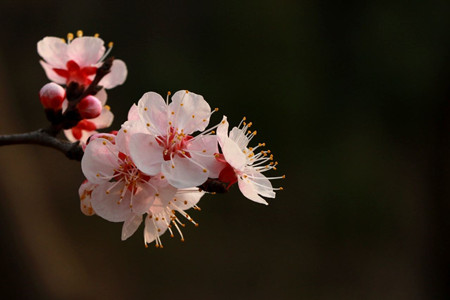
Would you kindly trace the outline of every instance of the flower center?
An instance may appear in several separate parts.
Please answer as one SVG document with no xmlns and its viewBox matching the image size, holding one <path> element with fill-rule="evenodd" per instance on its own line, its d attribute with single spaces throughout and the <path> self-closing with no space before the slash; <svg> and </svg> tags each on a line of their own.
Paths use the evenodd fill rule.
<svg viewBox="0 0 450 300">
<path fill-rule="evenodd" d="M 131 160 L 128 156 L 121 152 L 119 152 L 118 157 L 121 162 L 118 170 L 115 171 L 112 181 L 124 181 L 126 186 L 128 190 L 134 194 L 137 190 L 137 184 L 143 182 L 148 182 L 151 178 L 151 176 L 145 174 L 140 171 Z"/>
<path fill-rule="evenodd" d="M 67 86 L 70 82 L 76 82 L 82 85 L 87 86 L 93 81 L 89 79 L 90 76 L 95 74 L 98 68 L 90 66 L 81 68 L 75 61 L 71 60 L 66 63 L 67 69 L 53 68 L 54 72 L 60 76 L 66 78 L 66 82 Z"/>
<path fill-rule="evenodd" d="M 168 133 L 166 136 L 158 136 L 156 139 L 160 146 L 164 148 L 163 152 L 163 156 L 165 161 L 171 160 L 176 153 L 181 157 L 192 157 L 186 150 L 188 142 L 194 137 L 184 134 L 183 132 L 179 133 L 171 126 Z"/>
</svg>

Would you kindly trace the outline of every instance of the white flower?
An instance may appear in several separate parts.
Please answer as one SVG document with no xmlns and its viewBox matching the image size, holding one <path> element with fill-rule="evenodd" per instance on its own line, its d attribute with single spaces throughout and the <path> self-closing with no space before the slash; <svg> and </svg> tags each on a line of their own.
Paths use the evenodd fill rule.
<svg viewBox="0 0 450 300">
<path fill-rule="evenodd" d="M 170 201 L 175 194 L 177 189 L 169 185 L 163 176 L 150 176 L 140 171 L 135 165 L 127 153 L 122 152 L 124 147 L 115 143 L 114 138 L 108 138 L 98 137 L 89 143 L 86 147 L 84 155 L 81 164 L 84 175 L 92 184 L 96 184 L 91 194 L 91 200 L 92 206 L 96 214 L 109 221 L 116 222 L 121 222 L 126 220 L 133 215 L 141 215 L 147 212 L 157 197 L 166 203 Z"/>
<path fill-rule="evenodd" d="M 40 62 L 45 71 L 48 78 L 53 81 L 60 84 L 68 84 L 71 82 L 75 82 L 85 86 L 89 85 L 92 81 L 96 73 L 97 68 L 101 65 L 104 59 L 109 53 L 112 47 L 112 43 L 110 43 L 108 51 L 105 53 L 104 41 L 96 36 L 82 36 L 82 32 L 78 31 L 76 39 L 73 39 L 73 34 L 68 34 L 67 44 L 63 39 L 55 37 L 46 37 L 37 43 L 37 50 L 39 54 L 43 59 Z M 127 69 L 125 63 L 121 60 L 115 59 L 111 68 L 111 72 L 102 79 L 99 84 L 105 88 L 109 89 L 121 84 L 125 81 L 127 74 Z"/>
<path fill-rule="evenodd" d="M 275 168 L 277 163 L 272 163 L 273 157 L 269 150 L 256 153 L 255 150 L 260 147 L 266 145 L 261 143 L 256 147 L 247 147 L 251 139 L 256 135 L 256 131 L 252 132 L 247 129 L 252 125 L 241 122 L 238 127 L 233 127 L 228 136 L 228 129 L 229 125 L 225 116 L 218 127 L 217 132 L 218 139 L 223 155 L 223 159 L 230 165 L 224 168 L 219 176 L 219 180 L 232 184 L 237 180 L 239 188 L 245 197 L 256 202 L 264 204 L 269 204 L 260 196 L 271 198 L 275 198 L 275 190 L 282 190 L 282 188 L 273 188 L 269 179 L 278 179 L 285 178 L 285 176 L 273 177 L 265 177 L 262 173 Z M 218 154 L 218 160 L 222 159 Z"/>
<path fill-rule="evenodd" d="M 172 200 L 168 202 L 164 202 L 161 198 L 156 197 L 145 217 L 144 240 L 145 247 L 146 245 L 155 241 L 155 247 L 163 247 L 160 236 L 169 230 L 171 237 L 174 237 L 174 232 L 177 231 L 181 238 L 181 242 L 185 240 L 180 228 L 186 226 L 177 218 L 176 211 L 196 226 L 199 225 L 184 211 L 191 208 L 199 210 L 201 209 L 196 205 L 204 193 L 195 188 L 191 188 L 189 189 L 179 190 L 174 196 Z M 124 223 L 122 229 L 122 240 L 126 240 L 129 237 L 134 234 L 142 222 L 142 215 L 132 214 Z"/>
<path fill-rule="evenodd" d="M 217 137 L 211 134 L 213 127 L 193 137 L 192 132 L 205 130 L 208 124 L 212 113 L 209 104 L 199 95 L 183 90 L 175 93 L 172 98 L 172 102 L 166 101 L 158 94 L 151 92 L 144 94 L 138 103 L 138 110 L 140 121 L 131 122 L 127 125 L 136 129 L 129 139 L 129 146 L 130 154 L 137 167 L 147 174 L 152 175 L 161 173 L 166 177 L 170 184 L 178 188 L 188 188 L 197 186 L 205 182 L 208 177 L 216 178 L 220 171 L 221 164 L 215 159 L 214 154 L 218 152 Z"/>
</svg>

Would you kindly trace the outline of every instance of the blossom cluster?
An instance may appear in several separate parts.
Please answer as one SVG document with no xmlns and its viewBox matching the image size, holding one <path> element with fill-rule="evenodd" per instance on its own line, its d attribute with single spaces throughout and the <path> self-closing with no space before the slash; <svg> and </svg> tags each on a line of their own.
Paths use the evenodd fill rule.
<svg viewBox="0 0 450 300">
<path fill-rule="evenodd" d="M 184 240 L 181 228 L 185 226 L 180 216 L 192 223 L 198 225 L 186 211 L 191 208 L 199 210 L 197 204 L 205 193 L 225 193 L 236 183 L 245 197 L 259 203 L 268 204 L 264 198 L 275 198 L 275 192 L 283 188 L 273 188 L 271 180 L 285 177 L 265 177 L 265 172 L 277 169 L 270 150 L 261 150 L 266 144 L 260 143 L 253 147 L 248 145 L 257 133 L 250 130 L 252 123 L 247 123 L 245 118 L 230 130 L 226 115 L 217 125 L 209 126 L 211 116 L 216 112 L 201 95 L 185 90 L 167 94 L 166 99 L 154 92 L 147 92 L 129 110 L 128 117 L 119 130 L 108 133 L 99 133 L 95 130 L 110 126 L 113 116 L 106 104 L 105 88 L 111 88 L 124 82 L 127 73 L 125 64 L 119 60 L 112 60 L 107 67 L 107 72 L 101 73 L 107 53 L 99 36 L 84 37 L 79 33 L 77 38 L 68 35 L 68 43 L 57 38 L 45 38 L 38 43 L 38 51 L 43 59 L 41 63 L 49 79 L 53 81 L 41 90 L 40 97 L 49 118 L 52 122 L 63 122 L 66 136 L 71 141 L 80 140 L 85 150 L 80 166 L 86 179 L 79 188 L 82 212 L 87 215 L 97 215 L 111 222 L 122 222 L 122 241 L 135 233 L 139 226 L 144 222 L 144 245 L 154 242 L 157 247 L 162 247 L 160 236 L 168 230 L 172 238 L 176 232 Z M 70 120 L 74 111 L 76 118 Z"/>
</svg>

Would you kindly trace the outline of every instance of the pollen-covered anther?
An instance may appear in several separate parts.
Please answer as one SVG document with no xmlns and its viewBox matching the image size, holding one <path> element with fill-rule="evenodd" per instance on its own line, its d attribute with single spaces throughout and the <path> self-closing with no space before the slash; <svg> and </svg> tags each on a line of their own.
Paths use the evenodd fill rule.
<svg viewBox="0 0 450 300">
<path fill-rule="evenodd" d="M 68 32 L 67 37 L 68 42 L 72 41 L 74 37 L 73 33 L 69 33 Z"/>
<path fill-rule="evenodd" d="M 105 145 L 107 144 L 106 141 L 103 141 L 102 144 Z"/>
<path fill-rule="evenodd" d="M 150 127 L 150 123 L 146 123 L 146 126 L 149 127 Z"/>
<path fill-rule="evenodd" d="M 101 35 L 99 33 L 95 33 L 94 36 L 95 37 L 97 38 Z"/>
<path fill-rule="evenodd" d="M 146 107 L 144 107 L 144 111 L 147 111 L 149 109 Z"/>
<path fill-rule="evenodd" d="M 111 48 L 112 48 L 114 44 L 111 40 L 108 44 L 108 47 Z"/>
<path fill-rule="evenodd" d="M 283 187 L 279 187 L 279 190 L 284 190 L 284 188 Z"/>
<path fill-rule="evenodd" d="M 203 172 L 206 173 L 207 171 L 207 169 L 203 169 Z"/>
<path fill-rule="evenodd" d="M 83 31 L 82 30 L 78 30 L 76 34 L 78 38 L 79 37 L 82 37 L 83 35 Z"/>
<path fill-rule="evenodd" d="M 192 115 L 192 118 L 195 118 L 195 115 Z"/>
<path fill-rule="evenodd" d="M 127 130 L 125 129 L 122 131 L 125 133 L 127 133 Z"/>
<path fill-rule="evenodd" d="M 159 193 L 156 193 L 155 196 L 158 197 L 159 197 Z"/>
</svg>

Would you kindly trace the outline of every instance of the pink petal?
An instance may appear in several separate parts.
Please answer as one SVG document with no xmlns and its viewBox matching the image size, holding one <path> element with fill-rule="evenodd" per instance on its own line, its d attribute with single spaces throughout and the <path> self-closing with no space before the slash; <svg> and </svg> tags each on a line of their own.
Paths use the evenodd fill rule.
<svg viewBox="0 0 450 300">
<path fill-rule="evenodd" d="M 92 193 L 92 197 L 91 201 L 95 212 L 101 217 L 109 221 L 114 222 L 121 222 L 127 220 L 132 214 L 130 206 L 130 193 L 126 192 L 125 196 L 121 201 L 121 192 L 125 187 L 124 183 L 111 182 L 107 182 L 96 187 Z"/>
<path fill-rule="evenodd" d="M 110 141 L 103 138 L 98 138 L 88 144 L 85 150 L 81 163 L 82 170 L 86 178 L 91 182 L 100 184 L 109 181 L 111 176 L 115 173 L 115 169 L 118 169 L 119 165 L 118 160 L 118 152 L 115 147 Z"/>
<path fill-rule="evenodd" d="M 64 42 L 63 42 L 61 38 L 53 37 L 46 37 L 37 43 L 37 50 L 40 56 L 53 68 L 61 68 L 66 69 L 66 64 L 69 59 L 67 55 L 67 51 L 68 45 Z"/>
<path fill-rule="evenodd" d="M 42 60 L 40 60 L 40 63 L 44 70 L 49 80 L 59 84 L 66 84 L 66 78 L 60 76 L 55 72 L 53 70 L 52 66 Z"/>
<path fill-rule="evenodd" d="M 171 185 L 177 188 L 187 188 L 194 187 L 200 185 L 205 182 L 209 175 L 208 171 L 199 166 L 187 158 L 183 158 L 176 155 L 173 159 L 168 161 L 164 161 L 161 167 L 161 171 Z"/>
<path fill-rule="evenodd" d="M 222 151 L 226 161 L 235 169 L 237 170 L 241 170 L 246 164 L 247 160 L 246 154 L 244 154 L 240 147 L 232 140 L 229 138 L 227 138 L 222 141 Z"/>
<path fill-rule="evenodd" d="M 111 69 L 110 73 L 107 74 L 99 83 L 99 85 L 103 86 L 104 88 L 109 89 L 113 88 L 119 85 L 121 85 L 125 82 L 127 75 L 127 69 L 126 65 L 122 60 L 118 59 L 114 59 Z"/>
<path fill-rule="evenodd" d="M 238 145 L 240 149 L 242 149 L 246 148 L 249 142 L 249 140 L 246 136 L 245 134 L 247 134 L 241 129 L 237 129 L 239 128 L 235 127 L 230 131 L 229 138 L 232 140 Z"/>
<path fill-rule="evenodd" d="M 217 137 L 214 135 L 208 135 L 206 136 L 196 137 L 193 141 L 188 144 L 186 152 L 189 152 L 192 158 L 201 165 L 208 170 L 210 178 L 218 178 L 219 174 L 223 168 L 223 163 L 221 163 L 216 159 L 214 155 L 218 153 Z"/>
<path fill-rule="evenodd" d="M 129 141 L 131 137 L 132 136 L 137 133 L 143 133 L 148 134 L 148 133 L 145 127 L 140 120 L 137 120 L 133 121 L 127 121 L 123 124 L 122 124 L 121 128 L 117 134 L 116 140 L 116 144 L 119 150 L 120 151 L 129 156 L 130 155 L 129 146 Z"/>
<path fill-rule="evenodd" d="M 162 235 L 167 229 L 168 225 L 166 222 L 168 217 L 166 216 L 165 215 L 166 220 L 162 220 L 162 218 L 160 215 L 159 217 L 154 215 L 152 216 L 150 215 L 145 218 L 144 239 L 145 243 L 147 244 L 152 242 L 156 240 L 157 237 Z M 157 218 L 158 220 L 155 219 Z"/>
<path fill-rule="evenodd" d="M 91 200 L 91 194 L 94 189 L 97 185 L 92 183 L 87 180 L 85 180 L 81 185 L 78 192 L 79 193 L 80 201 L 80 206 L 81 210 L 85 215 L 90 216 L 95 215 L 95 213 L 92 207 Z"/>
<path fill-rule="evenodd" d="M 84 67 L 94 65 L 98 62 L 105 52 L 105 49 L 103 40 L 95 37 L 86 36 L 75 38 L 67 47 L 67 53 L 70 60 L 74 60 L 80 67 Z"/>
<path fill-rule="evenodd" d="M 177 191 L 178 190 L 174 187 L 168 184 L 166 180 L 165 181 L 165 186 L 158 186 L 158 197 L 156 197 L 150 208 L 150 211 L 154 214 L 159 213 L 164 210 L 168 207 L 168 203 L 172 200 Z M 155 183 L 153 179 L 152 178 L 152 182 Z"/>
<path fill-rule="evenodd" d="M 149 132 L 155 135 L 162 136 L 167 134 L 168 124 L 168 108 L 163 98 L 159 94 L 152 92 L 146 92 L 141 98 L 138 102 L 138 109 L 140 117 L 143 123 L 145 123 Z"/>
<path fill-rule="evenodd" d="M 255 191 L 259 194 L 264 197 L 275 198 L 276 195 L 274 191 L 271 183 L 269 179 L 267 179 L 264 175 L 250 167 L 245 169 L 244 172 L 248 177 L 248 181 L 249 179 L 253 183 Z"/>
<path fill-rule="evenodd" d="M 132 209 L 134 213 L 139 214 L 141 215 L 146 213 L 149 209 L 154 200 L 157 193 L 157 191 L 152 187 L 151 186 L 144 183 L 140 183 L 138 186 L 136 193 L 132 196 Z"/>
<path fill-rule="evenodd" d="M 101 114 L 97 117 L 93 119 L 90 119 L 89 121 L 95 124 L 97 128 L 97 129 L 101 129 L 109 127 L 112 124 L 114 117 L 113 113 L 110 111 L 109 107 L 105 106 L 107 107 L 103 107 Z"/>
<path fill-rule="evenodd" d="M 223 118 L 220 124 L 217 129 L 216 133 L 217 135 L 218 141 L 222 147 L 222 143 L 224 139 L 228 138 L 228 130 L 229 124 L 226 116 L 223 116 Z"/>
<path fill-rule="evenodd" d="M 203 131 L 207 127 L 211 113 L 211 109 L 209 105 L 202 96 L 191 92 L 186 92 L 184 89 L 175 93 L 172 97 L 172 102 L 169 106 L 170 115 L 169 116 L 169 120 L 173 123 L 175 128 L 179 131 L 184 130 L 184 133 L 189 134 L 196 131 Z"/>
<path fill-rule="evenodd" d="M 238 180 L 238 184 L 239 188 L 243 195 L 249 199 L 258 203 L 264 204 L 268 205 L 268 204 L 263 198 L 259 196 L 256 190 L 254 185 L 249 181 L 248 180 L 239 178 Z"/>
<path fill-rule="evenodd" d="M 178 208 L 182 210 L 186 210 L 190 208 L 191 208 L 198 203 L 201 198 L 205 193 L 205 192 L 197 190 L 199 189 L 197 188 L 190 188 L 189 191 L 185 191 L 185 190 L 176 194 L 175 194 L 174 198 L 172 202 Z"/>
<path fill-rule="evenodd" d="M 103 107 L 106 104 L 107 100 L 107 94 L 104 88 L 102 89 L 98 92 L 97 93 L 95 96 L 98 100 L 99 99 L 102 104 Z"/>
<path fill-rule="evenodd" d="M 154 136 L 147 134 L 137 133 L 131 136 L 129 143 L 130 156 L 137 167 L 143 172 L 149 175 L 155 175 L 160 173 L 161 168 L 161 164 L 164 160 L 163 159 L 163 149 L 157 142 Z"/>
<path fill-rule="evenodd" d="M 132 214 L 124 223 L 122 227 L 122 233 L 121 237 L 122 241 L 126 240 L 127 239 L 135 233 L 139 226 L 142 222 L 142 215 L 138 215 Z"/>
<path fill-rule="evenodd" d="M 130 121 L 140 120 L 139 113 L 138 106 L 135 104 L 134 104 L 130 107 L 127 118 L 129 122 Z"/>
</svg>

